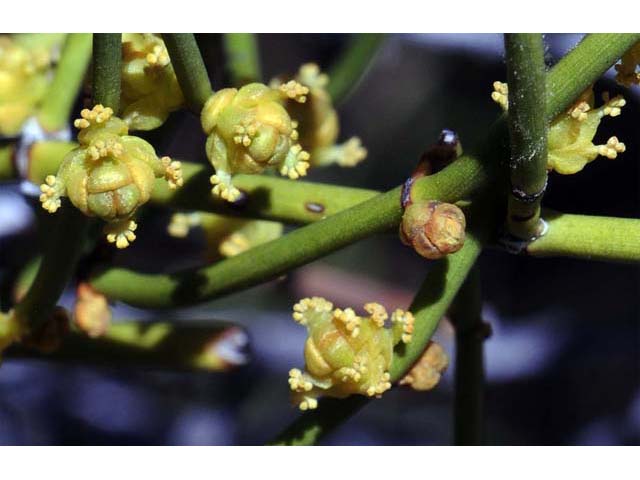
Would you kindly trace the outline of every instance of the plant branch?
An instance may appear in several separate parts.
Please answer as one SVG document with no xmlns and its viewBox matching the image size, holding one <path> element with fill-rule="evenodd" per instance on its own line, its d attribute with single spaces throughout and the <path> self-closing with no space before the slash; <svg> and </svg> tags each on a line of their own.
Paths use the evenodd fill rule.
<svg viewBox="0 0 640 480">
<path fill-rule="evenodd" d="M 400 203 L 401 186 L 325 219 L 298 229 L 276 240 L 253 248 L 249 251 L 203 268 L 184 271 L 171 275 L 152 275 L 138 273 L 124 269 L 110 269 L 93 277 L 91 281 L 93 287 L 110 298 L 143 307 L 163 308 L 206 301 L 236 290 L 247 288 L 277 277 L 290 270 L 305 264 L 373 234 L 397 228 L 402 215 Z M 438 199 L 448 202 L 470 197 L 480 186 L 487 183 L 487 172 L 475 158 L 466 156 L 459 159 L 440 173 L 417 180 L 413 188 L 414 198 Z"/>
<path fill-rule="evenodd" d="M 190 108 L 193 112 L 199 115 L 204 104 L 213 93 L 207 71 L 194 35 L 190 33 L 169 33 L 161 35 L 165 43 L 180 86 Z"/>
<path fill-rule="evenodd" d="M 508 200 L 507 226 L 509 233 L 523 240 L 527 241 L 540 235 L 544 225 L 540 220 L 540 205 L 547 181 L 547 124 L 544 113 L 545 83 L 544 47 L 541 34 L 516 33 L 505 35 L 507 78 L 509 89 L 509 102 L 508 117 L 511 151 L 511 159 L 509 167 L 511 190 Z"/>
<path fill-rule="evenodd" d="M 223 44 L 226 60 L 226 68 L 231 80 L 232 85 L 238 87 L 249 83 L 261 81 L 262 76 L 261 72 L 259 50 L 257 34 L 249 33 L 227 33 L 223 35 Z"/>
<path fill-rule="evenodd" d="M 91 58 L 92 44 L 92 35 L 87 33 L 71 33 L 67 35 L 55 73 L 54 77 L 41 106 L 38 116 L 39 123 L 46 131 L 56 131 L 64 128 L 69 119 L 73 105 L 79 91 Z"/>
<path fill-rule="evenodd" d="M 77 262 L 81 254 L 90 222 L 89 218 L 68 203 L 56 216 L 53 221 L 57 222 L 50 237 L 46 240 L 43 259 L 33 283 L 22 300 L 15 308 L 16 315 L 23 320 L 32 332 L 40 328 L 49 317 L 67 283 L 73 274 Z M 110 107 L 116 111 L 119 103 L 121 51 L 121 34 L 94 34 L 94 73 L 93 82 L 94 102 Z"/>
<path fill-rule="evenodd" d="M 548 231 L 544 236 L 530 243 L 525 251 L 530 255 L 540 257 L 551 256 L 564 256 L 596 260 L 615 261 L 629 263 L 640 263 L 640 219 L 606 217 L 565 214 L 544 209 L 544 219 L 548 222 Z"/>
<path fill-rule="evenodd" d="M 385 39 L 385 34 L 362 33 L 360 34 L 354 34 L 346 47 L 344 52 L 336 62 L 329 70 L 329 84 L 327 89 L 335 105 L 337 105 L 346 99 L 363 77 L 380 47 Z"/>
<path fill-rule="evenodd" d="M 451 321 L 455 328 L 456 353 L 454 388 L 454 445 L 482 445 L 482 431 L 484 388 L 484 362 L 483 347 L 485 336 L 485 330 L 481 315 L 482 305 L 480 277 L 477 265 L 471 271 L 452 304 L 449 314 Z"/>
<path fill-rule="evenodd" d="M 7 358 L 36 358 L 60 362 L 98 365 L 112 367 L 140 367 L 217 372 L 229 370 L 242 364 L 224 354 L 227 350 L 239 348 L 234 342 L 241 336 L 246 339 L 246 335 L 240 327 L 224 322 L 136 322 L 126 321 L 112 324 L 103 335 L 97 338 L 90 338 L 84 333 L 72 331 L 64 336 L 59 347 L 54 352 L 42 353 L 17 344 L 5 353 Z"/>
<path fill-rule="evenodd" d="M 551 121 L 558 115 L 562 113 L 574 102 L 577 97 L 609 69 L 630 48 L 640 40 L 640 33 L 593 33 L 585 36 L 581 42 L 552 68 L 547 76 L 546 89 L 546 113 L 547 121 Z"/>
<path fill-rule="evenodd" d="M 616 43 L 618 49 L 616 58 L 610 58 L 612 64 L 629 46 L 625 43 L 629 38 L 624 40 L 620 37 L 609 38 L 610 43 L 595 41 L 578 47 L 562 62 L 552 71 L 552 80 L 557 83 L 558 87 L 553 86 L 547 90 L 547 104 L 548 120 L 566 108 L 580 92 L 590 84 L 609 67 L 598 60 L 598 50 L 607 51 L 611 43 Z M 313 444 L 329 430 L 345 420 L 367 403 L 367 399 L 353 396 L 343 400 L 323 401 L 318 409 L 304 414 L 289 427 L 275 442 L 282 444 Z M 450 289 L 455 293 L 466 276 L 480 250 L 480 243 L 471 237 L 460 252 L 447 258 L 448 262 L 453 262 L 457 259 L 461 259 L 458 272 L 464 272 L 459 279 L 459 283 L 450 287 L 446 284 L 441 297 L 448 295 L 443 307 L 437 310 L 427 309 L 425 315 L 433 314 L 439 320 L 453 298 Z M 484 154 L 489 156 L 499 151 L 503 141 L 505 120 L 503 115 L 489 133 L 493 144 L 484 150 Z M 573 65 L 592 62 L 598 66 L 584 69 L 586 77 L 572 77 Z M 397 364 L 403 362 L 402 357 L 398 360 L 394 359 L 392 379 L 399 379 Z M 442 277 L 442 272 L 431 271 L 425 283 L 426 284 L 437 274 Z M 426 323 L 416 315 L 416 325 Z M 428 339 L 421 336 L 420 341 L 423 348 Z M 430 292 L 430 288 L 423 287 L 417 297 L 423 292 Z M 411 308 L 414 312 L 420 308 L 414 303 Z M 500 157 L 492 159 L 494 163 L 499 163 Z M 436 268 L 446 262 L 441 261 L 436 264 Z M 450 268 L 444 271 L 448 277 Z M 410 367 L 411 362 L 406 365 L 405 371 Z M 583 86 L 575 91 L 577 86 Z M 470 249 L 472 254 L 467 256 Z M 548 112 L 555 112 L 552 116 Z M 550 111 L 549 104 L 553 107 Z"/>
<path fill-rule="evenodd" d="M 93 105 L 102 104 L 103 106 L 112 108 L 115 113 L 119 112 L 121 91 L 121 68 L 122 60 L 121 33 L 95 33 L 93 36 Z"/>
</svg>

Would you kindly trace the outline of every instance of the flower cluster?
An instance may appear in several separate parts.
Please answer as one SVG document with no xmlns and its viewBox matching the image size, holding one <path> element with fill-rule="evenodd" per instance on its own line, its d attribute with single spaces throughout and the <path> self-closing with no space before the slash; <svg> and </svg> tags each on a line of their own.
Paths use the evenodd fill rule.
<svg viewBox="0 0 640 480">
<path fill-rule="evenodd" d="M 309 90 L 293 80 L 274 88 L 258 83 L 251 83 L 239 89 L 231 88 L 222 89 L 211 96 L 204 106 L 201 116 L 202 127 L 208 136 L 206 147 L 207 156 L 217 172 L 211 178 L 213 194 L 232 202 L 239 198 L 241 192 L 232 184 L 232 176 L 237 173 L 260 173 L 270 167 L 277 168 L 282 175 L 294 179 L 305 175 L 309 166 L 309 154 L 303 150 L 298 141 L 297 123 L 289 115 L 282 104 L 285 98 L 304 103 Z"/>
<path fill-rule="evenodd" d="M 150 130 L 158 127 L 163 124 L 170 112 L 177 110 L 184 105 L 184 98 L 171 63 L 165 44 L 159 36 L 150 33 L 144 34 L 122 34 L 122 53 L 123 57 L 122 70 L 122 117 L 131 130 Z"/>
<path fill-rule="evenodd" d="M 244 252 L 256 246 L 278 238 L 282 235 L 283 227 L 281 223 L 263 220 L 249 220 L 210 213 L 201 212 L 177 213 L 172 216 L 167 232 L 173 237 L 182 238 L 186 237 L 191 229 L 195 227 L 200 227 L 204 230 L 207 245 L 206 256 L 208 261 L 214 261 L 224 257 L 231 257 Z"/>
<path fill-rule="evenodd" d="M 306 372 L 296 369 L 289 370 L 289 383 L 293 401 L 302 410 L 317 408 L 317 397 L 322 396 L 341 398 L 356 394 L 370 397 L 379 396 L 391 387 L 389 370 L 393 356 L 393 347 L 400 342 L 407 343 L 411 341 L 414 321 L 412 313 L 397 309 L 391 315 L 391 328 L 384 328 L 389 315 L 382 305 L 375 303 L 368 303 L 363 307 L 370 316 L 360 317 L 351 308 L 341 309 L 334 309 L 332 303 L 320 297 L 304 298 L 293 307 L 293 319 L 308 329 L 308 336 L 304 349 Z"/>
<path fill-rule="evenodd" d="M 614 160 L 618 154 L 625 151 L 625 145 L 614 136 L 609 138 L 606 143 L 598 145 L 592 143 L 598 128 L 603 118 L 607 116 L 615 117 L 621 114 L 621 109 L 626 103 L 623 97 L 619 95 L 611 99 L 607 93 L 603 94 L 603 104 L 596 108 L 594 98 L 593 90 L 589 87 L 569 109 L 566 113 L 558 116 L 550 125 L 548 133 L 548 155 L 547 168 L 561 174 L 573 174 L 582 170 L 586 164 L 601 156 Z M 492 97 L 505 111 L 508 107 L 508 88 L 506 84 L 499 82 L 495 82 Z"/>
<path fill-rule="evenodd" d="M 312 166 L 323 166 L 333 164 L 337 164 L 344 167 L 353 167 L 366 158 L 367 152 L 358 137 L 353 137 L 341 144 L 336 144 L 339 133 L 339 120 L 331 98 L 326 89 L 329 79 L 327 75 L 321 72 L 318 66 L 312 62 L 301 66 L 298 73 L 293 80 L 306 87 L 309 91 L 306 102 L 300 103 L 290 100 L 286 101 L 285 106 L 291 117 L 298 120 L 299 141 L 302 148 L 310 152 L 310 162 Z M 276 78 L 271 81 L 271 86 L 277 88 L 284 84 L 282 80 Z"/>
<path fill-rule="evenodd" d="M 68 196 L 73 205 L 88 216 L 96 216 L 108 222 L 105 231 L 108 241 L 120 248 L 125 248 L 136 238 L 134 232 L 137 226 L 132 217 L 138 207 L 149 200 L 156 178 L 165 178 L 170 188 L 178 188 L 183 182 L 180 162 L 173 161 L 168 157 L 158 158 L 152 146 L 141 138 L 128 135 L 128 125 L 114 114 L 110 108 L 97 105 L 91 110 L 86 109 L 81 112 L 81 117 L 73 123 L 80 131 L 78 138 L 80 145 L 65 156 L 56 175 L 47 176 L 42 186 L 40 200 L 44 209 L 53 214 L 61 205 L 61 196 Z"/>
<path fill-rule="evenodd" d="M 48 36 L 34 38 L 29 37 L 0 35 L 0 135 L 7 136 L 18 135 L 24 123 L 33 113 L 45 94 L 50 80 L 51 66 L 50 42 Z"/>
</svg>

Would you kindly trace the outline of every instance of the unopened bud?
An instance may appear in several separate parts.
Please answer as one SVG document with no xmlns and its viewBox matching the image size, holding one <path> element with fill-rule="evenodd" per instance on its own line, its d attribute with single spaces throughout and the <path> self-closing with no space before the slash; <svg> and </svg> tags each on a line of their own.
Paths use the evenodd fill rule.
<svg viewBox="0 0 640 480">
<path fill-rule="evenodd" d="M 442 374 L 448 366 L 449 362 L 448 356 L 442 347 L 436 342 L 430 341 L 426 349 L 419 360 L 409 372 L 399 383 L 402 385 L 407 385 L 417 391 L 424 391 L 433 389 L 438 384 Z"/>
<path fill-rule="evenodd" d="M 456 205 L 435 201 L 420 201 L 408 205 L 405 209 L 400 229 L 400 238 L 405 244 L 413 247 L 419 255 L 429 259 L 439 259 L 446 255 L 460 250 L 464 244 L 466 223 L 464 213 Z"/>
</svg>

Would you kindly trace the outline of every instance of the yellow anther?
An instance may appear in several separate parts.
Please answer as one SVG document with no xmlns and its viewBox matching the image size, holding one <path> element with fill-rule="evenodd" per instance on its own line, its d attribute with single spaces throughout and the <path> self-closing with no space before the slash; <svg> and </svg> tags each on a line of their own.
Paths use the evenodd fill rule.
<svg viewBox="0 0 640 480">
<path fill-rule="evenodd" d="M 604 156 L 610 159 L 615 159 L 618 153 L 623 153 L 626 149 L 625 143 L 619 142 L 617 137 L 614 136 L 609 139 L 605 145 L 598 145 L 597 147 L 599 155 Z"/>
<path fill-rule="evenodd" d="M 60 191 L 55 175 L 48 175 L 45 179 L 45 183 L 40 186 L 41 195 L 39 197 L 40 202 L 42 203 L 42 207 L 50 213 L 54 213 L 61 207 Z"/>
<path fill-rule="evenodd" d="M 291 80 L 279 86 L 279 90 L 283 93 L 289 98 L 299 103 L 305 103 L 307 99 L 306 95 L 309 93 L 309 88 L 304 86 L 295 80 Z"/>
<path fill-rule="evenodd" d="M 107 241 L 110 243 L 114 243 L 118 249 L 123 249 L 129 246 L 136 238 L 134 232 L 137 228 L 137 224 L 132 220 L 125 220 L 125 221 L 109 223 L 105 226 L 105 230 Z"/>
<path fill-rule="evenodd" d="M 385 321 L 389 318 L 386 309 L 381 305 L 377 303 L 372 302 L 364 305 L 364 309 L 370 314 L 370 317 L 376 326 L 380 327 L 384 327 Z"/>
<path fill-rule="evenodd" d="M 167 182 L 170 189 L 174 190 L 180 187 L 184 184 L 183 176 L 181 166 L 181 162 L 177 161 L 172 161 L 170 157 L 166 156 L 160 159 L 162 163 L 165 168 L 165 178 Z"/>
<path fill-rule="evenodd" d="M 492 92 L 491 97 L 504 111 L 508 110 L 508 87 L 506 83 L 495 81 L 493 84 L 494 91 Z"/>
</svg>

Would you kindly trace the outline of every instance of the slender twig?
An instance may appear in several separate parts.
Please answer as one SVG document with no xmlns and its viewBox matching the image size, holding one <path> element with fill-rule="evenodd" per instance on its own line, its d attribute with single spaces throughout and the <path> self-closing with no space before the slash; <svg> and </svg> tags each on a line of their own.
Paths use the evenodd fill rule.
<svg viewBox="0 0 640 480">
<path fill-rule="evenodd" d="M 455 328 L 456 352 L 454 391 L 455 398 L 454 405 L 454 445 L 482 445 L 482 432 L 484 385 L 484 362 L 483 347 L 485 336 L 485 330 L 481 315 L 482 302 L 479 270 L 476 265 L 471 271 L 455 299 L 449 312 L 450 318 Z"/>
<path fill-rule="evenodd" d="M 346 47 L 344 52 L 336 62 L 329 70 L 329 79 L 328 92 L 333 100 L 334 104 L 338 104 L 346 99 L 363 77 L 384 40 L 386 34 L 362 33 L 360 34 L 354 34 Z"/>
<path fill-rule="evenodd" d="M 121 66 L 122 62 L 121 43 L 122 33 L 97 33 L 93 35 L 93 104 L 100 104 L 111 107 L 115 113 L 119 112 L 121 89 Z"/>
<path fill-rule="evenodd" d="M 401 186 L 325 219 L 298 229 L 278 239 L 256 247 L 247 252 L 201 269 L 184 271 L 174 275 L 148 275 L 122 269 L 111 269 L 94 277 L 91 282 L 94 288 L 113 299 L 118 299 L 134 305 L 160 308 L 202 302 L 236 290 L 249 287 L 277 277 L 289 270 L 305 264 L 373 234 L 397 228 L 402 215 L 400 203 Z M 477 160 L 471 157 L 462 157 L 440 173 L 417 180 L 413 188 L 414 198 L 422 197 L 450 202 L 469 197 L 482 185 L 486 184 L 488 174 Z"/>
<path fill-rule="evenodd" d="M 616 261 L 630 263 L 640 263 L 640 219 L 604 217 L 566 214 L 544 209 L 543 213 L 548 225 L 548 230 L 544 236 L 530 243 L 525 252 L 537 257 L 554 256 L 565 256 L 596 260 Z"/>
<path fill-rule="evenodd" d="M 54 351 L 44 353 L 18 345 L 7 351 L 5 357 L 10 358 L 40 358 L 44 360 L 108 366 L 113 367 L 145 367 L 169 369 L 211 371 L 226 371 L 242 364 L 242 347 L 247 335 L 240 327 L 228 323 L 215 321 L 199 322 L 142 322 L 120 321 L 109 326 L 105 333 L 96 338 L 91 338 L 80 332 L 70 332 L 61 339 L 61 343 Z M 239 350 L 237 360 L 224 354 L 234 350 Z"/>
<path fill-rule="evenodd" d="M 207 300 L 241 288 L 246 288 L 276 277 L 290 269 L 300 266 L 374 233 L 397 227 L 401 217 L 400 197 L 400 187 L 318 222 L 297 230 L 279 239 L 257 247 L 249 251 L 206 268 L 186 271 L 171 275 L 145 275 L 122 269 L 112 269 L 104 271 L 93 278 L 94 286 L 108 296 L 138 305 L 165 307 Z M 440 173 L 418 180 L 414 189 L 417 197 L 455 201 L 470 195 L 488 184 L 490 176 L 487 167 L 471 157 L 463 157 Z M 582 62 L 589 63 L 593 58 L 600 68 L 587 69 L 594 76 L 580 79 L 574 78 L 573 83 L 582 83 L 584 89 L 607 69 L 597 58 L 599 49 L 609 51 L 611 42 L 617 44 L 621 56 L 628 46 L 626 41 L 618 41 L 614 38 L 605 38 L 609 43 L 589 43 L 588 49 L 577 47 L 570 55 L 579 57 Z M 552 98 L 552 103 L 566 108 L 573 99 L 567 96 L 564 91 L 549 89 L 547 93 L 547 101 Z M 574 65 L 575 61 L 559 63 L 550 74 L 555 78 L 571 73 L 571 69 L 564 71 L 564 65 Z M 492 165 L 501 159 L 490 158 Z"/>
<path fill-rule="evenodd" d="M 547 182 L 547 125 L 544 113 L 545 91 L 545 78 L 544 47 L 541 34 L 516 33 L 505 35 L 505 42 L 507 77 L 509 88 L 509 102 L 508 117 L 511 151 L 511 158 L 509 164 L 510 186 L 511 190 L 508 200 L 507 228 L 509 233 L 525 241 L 538 237 L 545 228 L 540 220 L 540 206 Z"/>
<path fill-rule="evenodd" d="M 233 182 L 247 195 L 247 201 L 239 205 L 233 205 L 207 194 L 210 188 L 208 166 L 182 161 L 185 185 L 179 190 L 170 190 L 164 181 L 157 181 L 150 202 L 165 207 L 210 212 L 229 215 L 280 221 L 293 224 L 305 224 L 321 220 L 375 197 L 380 191 L 301 181 L 292 182 L 281 178 L 263 175 L 236 175 Z M 538 242 L 531 249 L 532 254 L 541 256 L 546 254 L 565 255 L 582 258 L 588 258 L 595 253 L 595 257 L 603 260 L 640 262 L 640 242 L 620 242 L 620 234 L 629 236 L 627 226 L 636 225 L 637 220 L 606 218 L 607 228 L 595 228 L 599 235 L 592 235 L 592 229 L 599 224 L 601 217 L 582 216 L 580 222 L 572 222 L 571 228 L 555 229 L 560 213 L 549 212 L 548 224 L 552 226 L 550 234 L 552 241 Z M 38 142 L 31 149 L 28 179 L 39 185 L 48 174 L 55 173 L 60 160 L 76 144 L 69 142 Z M 568 236 L 567 247 L 563 250 L 559 249 L 560 242 L 565 242 L 564 235 Z M 611 245 L 625 245 L 624 251 L 619 253 Z M 577 216 L 563 215 L 563 220 Z"/>
<path fill-rule="evenodd" d="M 226 60 L 226 68 L 233 86 L 241 86 L 252 82 L 256 82 L 260 81 L 262 76 L 261 72 L 258 39 L 256 34 L 248 33 L 227 33 L 223 35 L 223 43 Z"/>
<path fill-rule="evenodd" d="M 92 35 L 87 33 L 72 33 L 67 35 L 55 73 L 54 77 L 41 106 L 38 116 L 38 120 L 43 128 L 48 131 L 55 131 L 64 127 L 67 123 L 75 100 L 77 96 L 91 58 L 92 42 Z"/>
<path fill-rule="evenodd" d="M 165 43 L 180 86 L 190 108 L 193 112 L 199 115 L 205 102 L 213 93 L 207 71 L 194 35 L 190 33 L 168 33 L 163 35 L 163 39 Z"/>
<path fill-rule="evenodd" d="M 546 114 L 548 122 L 565 111 L 579 95 L 602 75 L 628 50 L 637 42 L 640 41 L 640 33 L 595 33 L 586 35 L 580 43 L 557 63 L 547 76 Z M 552 95 L 557 92 L 562 92 L 562 95 Z"/>
<path fill-rule="evenodd" d="M 49 317 L 67 283 L 75 270 L 75 266 L 81 254 L 89 225 L 89 218 L 70 205 L 66 206 L 54 218 L 57 223 L 50 236 L 46 238 L 43 260 L 32 285 L 21 302 L 15 308 L 16 315 L 23 320 L 32 332 L 37 330 Z M 93 60 L 94 64 L 93 90 L 95 103 L 99 103 L 117 110 L 120 88 L 121 34 L 94 34 L 93 44 L 94 48 Z"/>
</svg>

